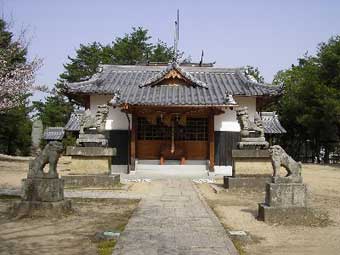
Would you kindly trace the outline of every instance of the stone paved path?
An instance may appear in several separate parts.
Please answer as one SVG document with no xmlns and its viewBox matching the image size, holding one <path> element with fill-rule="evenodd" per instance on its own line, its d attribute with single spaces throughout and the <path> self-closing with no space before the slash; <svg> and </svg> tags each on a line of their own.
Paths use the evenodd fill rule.
<svg viewBox="0 0 340 255">
<path fill-rule="evenodd" d="M 231 241 L 227 236 L 222 226 L 212 211 L 201 197 L 193 183 L 187 179 L 169 179 L 161 181 L 161 185 L 150 192 L 140 203 L 138 208 L 134 213 L 121 236 L 114 250 L 113 255 L 163 255 L 169 254 L 215 255 L 238 254 Z"/>
</svg>

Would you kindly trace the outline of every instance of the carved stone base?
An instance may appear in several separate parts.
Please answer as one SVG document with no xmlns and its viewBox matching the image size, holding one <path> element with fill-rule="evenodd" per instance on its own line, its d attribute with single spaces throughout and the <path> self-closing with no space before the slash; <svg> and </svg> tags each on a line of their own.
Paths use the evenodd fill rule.
<svg viewBox="0 0 340 255">
<path fill-rule="evenodd" d="M 22 199 L 26 201 L 52 202 L 62 201 L 64 198 L 64 181 L 58 178 L 54 179 L 44 178 L 38 178 L 32 179 L 28 178 L 22 180 Z"/>
<path fill-rule="evenodd" d="M 280 207 L 272 207 L 265 204 L 259 204 L 258 213 L 258 219 L 267 223 L 278 223 L 287 224 L 302 225 L 306 223 L 309 223 L 312 219 L 313 221 L 315 217 L 311 209 L 306 207 L 290 207 L 286 208 Z"/>
<path fill-rule="evenodd" d="M 254 150 L 261 149 L 265 149 L 269 148 L 269 143 L 265 141 L 242 141 L 238 143 L 238 148 L 241 149 L 256 149 Z"/>
<path fill-rule="evenodd" d="M 292 176 L 284 177 L 278 176 L 276 177 L 272 177 L 272 183 L 278 183 L 276 184 L 282 183 L 280 184 L 285 183 L 302 183 L 303 181 L 303 180 L 302 176 Z"/>
<path fill-rule="evenodd" d="M 94 147 L 78 147 L 68 146 L 66 151 L 66 155 L 72 156 L 71 163 L 71 174 L 81 175 L 102 174 L 109 174 L 111 171 L 111 165 L 112 157 L 117 155 L 117 151 L 116 148 Z"/>
<path fill-rule="evenodd" d="M 14 203 L 9 209 L 9 213 L 11 217 L 19 218 L 30 217 L 44 217 L 51 218 L 60 217 L 64 216 L 73 212 L 72 206 L 70 200 L 62 200 L 64 201 L 52 202 L 29 201 L 23 201 Z"/>
<path fill-rule="evenodd" d="M 313 214 L 310 214 L 310 210 L 307 206 L 307 202 L 308 194 L 306 185 L 302 183 L 266 183 L 266 190 L 265 203 L 259 204 L 258 213 L 258 219 L 266 222 L 273 223 L 294 223 L 299 223 L 300 221 L 304 221 L 308 218 L 313 218 Z"/>
<path fill-rule="evenodd" d="M 259 176 L 264 175 L 271 176 L 273 172 L 268 150 L 232 150 L 233 166 L 233 176 Z"/>
<path fill-rule="evenodd" d="M 103 134 L 79 134 L 79 138 L 76 140 L 76 144 L 79 146 L 90 147 L 97 147 L 95 146 L 102 147 L 107 147 L 108 143 L 108 141 Z"/>
<path fill-rule="evenodd" d="M 300 183 L 266 183 L 266 189 L 265 204 L 272 207 L 285 207 L 283 208 L 292 207 L 307 207 L 307 188 L 306 184 Z"/>
<path fill-rule="evenodd" d="M 224 176 L 224 188 L 229 189 L 240 189 L 253 190 L 264 191 L 265 189 L 266 183 L 270 181 L 271 177 L 267 176 L 261 176 L 241 177 L 240 176 L 232 177 Z"/>
</svg>

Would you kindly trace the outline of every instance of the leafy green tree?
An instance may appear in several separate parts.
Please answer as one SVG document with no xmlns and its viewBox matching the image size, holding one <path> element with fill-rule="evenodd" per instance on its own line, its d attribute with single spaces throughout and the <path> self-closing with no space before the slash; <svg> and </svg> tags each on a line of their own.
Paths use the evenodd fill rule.
<svg viewBox="0 0 340 255">
<path fill-rule="evenodd" d="M 0 153 L 11 155 L 22 155 L 24 156 L 29 155 L 30 151 L 31 139 L 31 133 L 32 123 L 29 116 L 30 111 L 30 107 L 28 105 L 28 97 L 31 96 L 27 94 L 21 101 L 21 104 L 8 110 L 4 113 L 0 113 Z"/>
<path fill-rule="evenodd" d="M 6 22 L 2 19 L 0 19 L 0 124 L 0 153 L 15 155 L 28 155 L 30 151 L 31 137 L 31 128 L 32 124 L 29 116 L 30 110 L 28 97 L 31 95 L 28 92 L 31 87 L 37 62 L 28 62 L 26 57 L 27 55 L 27 48 L 22 46 L 22 43 L 14 39 L 13 33 L 9 31 Z"/>
<path fill-rule="evenodd" d="M 38 102 L 33 102 L 33 106 L 37 113 L 36 115 L 40 118 L 45 128 L 46 127 L 64 127 L 68 120 L 73 109 L 73 104 L 63 97 L 62 95 L 55 94 L 47 97 L 45 102 L 36 101 Z"/>
<path fill-rule="evenodd" d="M 2 19 L 0 19 L 0 52 L 5 55 L 5 57 L 9 64 L 7 64 L 13 68 L 17 65 L 25 63 L 27 59 L 26 58 L 27 50 L 25 47 L 21 47 L 21 46 L 18 41 L 14 41 L 13 37 L 13 33 L 7 30 L 7 23 Z M 8 50 L 13 49 L 12 52 Z"/>
<path fill-rule="evenodd" d="M 250 66 L 246 66 L 246 67 L 245 71 L 246 75 L 250 76 L 255 79 L 258 83 L 264 83 L 264 78 L 261 74 L 258 68 L 256 67 Z"/>
<path fill-rule="evenodd" d="M 109 64 L 132 65 L 139 63 L 156 62 L 167 62 L 171 60 L 173 56 L 173 48 L 167 46 L 167 44 L 159 40 L 156 44 L 150 43 L 151 36 L 148 35 L 148 30 L 141 27 L 136 28 L 132 28 L 132 32 L 126 34 L 122 37 L 118 37 L 109 45 L 103 45 L 97 42 L 85 45 L 82 43 L 76 51 L 76 57 L 68 57 L 69 63 L 64 65 L 65 71 L 61 74 L 57 87 L 61 92 L 65 92 L 64 82 L 76 82 L 88 79 L 90 77 L 97 72 L 98 64 Z"/>
<path fill-rule="evenodd" d="M 329 43 L 323 43 L 319 45 L 316 56 L 305 56 L 299 60 L 298 65 L 294 66 L 287 70 L 278 72 L 274 79 L 273 83 L 285 85 L 285 89 L 284 94 L 280 100 L 278 106 L 278 110 L 283 124 L 288 132 L 283 139 L 289 152 L 296 157 L 301 154 L 301 150 L 306 141 L 310 141 L 313 148 L 314 155 L 319 159 L 320 148 L 324 147 L 326 152 L 325 159 L 327 163 L 329 152 L 335 141 L 339 141 L 340 91 L 338 76 L 340 78 L 340 37 L 330 38 Z"/>
<path fill-rule="evenodd" d="M 108 46 L 104 46 L 97 42 L 93 42 L 93 43 L 86 45 L 81 44 L 79 48 L 76 51 L 76 57 L 72 58 L 73 57 L 68 56 L 69 63 L 64 65 L 65 71 L 60 76 L 61 81 L 74 82 L 78 82 L 87 79 L 97 72 L 98 65 L 101 63 L 106 64 L 113 64 L 113 58 L 112 49 Z"/>
</svg>

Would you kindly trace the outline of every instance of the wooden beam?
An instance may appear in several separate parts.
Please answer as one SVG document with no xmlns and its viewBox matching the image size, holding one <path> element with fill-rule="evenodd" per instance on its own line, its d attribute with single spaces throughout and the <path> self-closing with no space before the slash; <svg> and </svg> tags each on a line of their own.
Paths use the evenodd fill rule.
<svg viewBox="0 0 340 255">
<path fill-rule="evenodd" d="M 207 116 L 211 113 L 215 115 L 221 114 L 225 112 L 223 107 L 211 107 L 185 106 L 122 106 L 122 111 L 140 116 L 151 115 L 149 114 L 155 115 L 159 115 L 167 113 L 168 114 L 176 115 L 199 116 Z"/>
<path fill-rule="evenodd" d="M 214 171 L 214 160 L 215 156 L 214 145 L 214 117 L 213 113 L 210 113 L 208 119 L 208 131 L 209 149 L 209 160 L 210 162 L 209 167 L 209 171 Z"/>
<path fill-rule="evenodd" d="M 131 170 L 134 171 L 135 169 L 136 151 L 136 145 L 137 127 L 137 117 L 136 115 L 132 115 L 132 126 L 131 133 L 130 154 L 130 158 Z"/>
</svg>

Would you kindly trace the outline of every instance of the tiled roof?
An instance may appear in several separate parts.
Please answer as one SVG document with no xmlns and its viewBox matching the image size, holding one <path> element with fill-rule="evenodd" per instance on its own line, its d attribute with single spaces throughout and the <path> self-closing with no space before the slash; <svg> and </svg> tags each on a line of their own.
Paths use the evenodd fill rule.
<svg viewBox="0 0 340 255">
<path fill-rule="evenodd" d="M 46 140 L 62 140 L 64 136 L 65 132 L 64 133 L 64 128 L 60 127 L 48 127 L 50 128 L 46 128 L 46 130 L 44 132 L 43 138 Z"/>
<path fill-rule="evenodd" d="M 119 92 L 119 103 L 125 103 L 133 105 L 226 105 L 226 95 L 251 96 L 273 96 L 281 94 L 281 88 L 276 86 L 271 86 L 257 83 L 253 81 L 244 74 L 244 69 L 240 68 L 233 69 L 206 67 L 195 67 L 181 66 L 180 68 L 183 74 L 190 78 L 197 86 L 175 85 L 168 85 L 146 86 L 145 85 L 160 78 L 160 76 L 173 67 L 155 66 L 143 66 L 137 65 L 131 66 L 125 65 L 101 65 L 102 70 L 86 81 L 68 84 L 67 89 L 69 94 L 93 94 L 112 95 Z"/>
<path fill-rule="evenodd" d="M 276 113 L 277 112 L 261 112 L 261 114 L 260 115 L 263 122 L 263 124 L 265 131 L 266 134 L 278 134 L 285 133 L 287 132 L 281 124 Z"/>
<path fill-rule="evenodd" d="M 71 114 L 70 118 L 64 128 L 67 131 L 79 131 L 80 129 L 80 119 L 84 111 L 79 111 Z"/>
<path fill-rule="evenodd" d="M 174 62 L 173 62 L 164 69 L 156 74 L 152 77 L 141 84 L 138 86 L 142 87 L 154 84 L 161 80 L 164 76 L 165 75 L 173 69 L 177 71 L 186 79 L 192 83 L 196 86 L 199 86 L 204 88 L 208 88 L 206 83 L 201 81 L 195 77 L 190 74 L 190 73 L 185 71 L 180 67 L 178 63 Z"/>
</svg>

